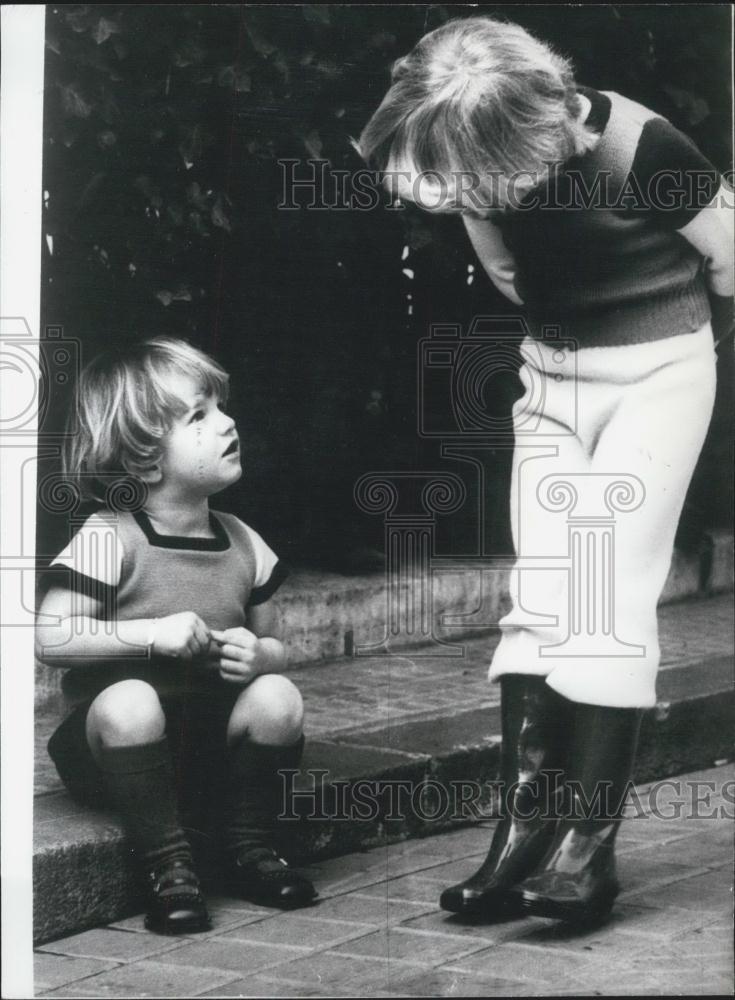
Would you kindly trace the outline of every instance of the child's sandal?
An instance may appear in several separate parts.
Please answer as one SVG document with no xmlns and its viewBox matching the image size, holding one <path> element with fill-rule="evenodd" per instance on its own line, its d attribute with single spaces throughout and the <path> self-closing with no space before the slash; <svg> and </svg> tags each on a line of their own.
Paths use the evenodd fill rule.
<svg viewBox="0 0 735 1000">
<path fill-rule="evenodd" d="M 149 906 L 145 920 L 145 927 L 153 932 L 165 935 L 173 935 L 194 933 L 211 930 L 211 921 L 200 889 L 198 877 L 184 862 L 176 862 L 159 872 L 150 872 L 151 890 Z"/>
</svg>

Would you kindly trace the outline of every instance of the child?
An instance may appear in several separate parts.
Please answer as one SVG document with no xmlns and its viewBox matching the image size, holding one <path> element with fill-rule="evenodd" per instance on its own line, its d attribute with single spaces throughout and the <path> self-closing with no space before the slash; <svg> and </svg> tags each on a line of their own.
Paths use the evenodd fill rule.
<svg viewBox="0 0 735 1000">
<path fill-rule="evenodd" d="M 503 631 L 489 673 L 501 686 L 503 741 L 502 778 L 509 791 L 509 811 L 498 825 L 484 864 L 470 879 L 443 892 L 440 905 L 451 911 L 496 916 L 525 913 L 580 922 L 607 916 L 618 890 L 613 849 L 633 764 L 642 710 L 654 706 L 659 652 L 655 609 L 669 569 L 677 523 L 712 412 L 715 388 L 715 356 L 710 319 L 721 328 L 732 323 L 732 194 L 690 141 L 657 114 L 619 95 L 576 86 L 569 63 L 517 25 L 477 16 L 449 22 L 426 36 L 393 67 L 393 84 L 356 144 L 370 166 L 387 172 L 393 192 L 431 211 L 460 212 L 472 244 L 494 284 L 514 303 L 524 306 L 530 337 L 523 342 L 521 377 L 526 392 L 513 406 L 516 443 L 511 485 L 511 521 L 517 557 L 547 558 L 549 567 L 511 573 L 512 610 L 500 622 Z M 568 554 L 567 519 L 552 508 L 562 494 L 543 494 L 553 480 L 568 477 L 577 491 L 589 486 L 592 518 L 608 513 L 593 488 L 621 474 L 637 498 L 615 517 L 613 650 L 608 627 L 598 621 L 582 657 L 548 652 L 570 635 L 570 588 L 562 561 Z M 544 338 L 544 326 L 556 326 L 572 347 L 566 351 Z M 563 773 L 570 802 L 567 811 L 558 808 Z M 583 808 L 600 792 L 608 794 L 598 810 Z"/>
<path fill-rule="evenodd" d="M 210 922 L 180 815 L 193 811 L 196 825 L 222 803 L 222 831 L 233 888 L 246 899 L 278 907 L 305 905 L 317 895 L 309 881 L 288 868 L 271 847 L 281 790 L 278 769 L 297 767 L 303 748 L 301 697 L 296 687 L 279 673 L 286 663 L 271 597 L 285 576 L 282 564 L 258 534 L 232 515 L 210 510 L 208 498 L 236 482 L 242 474 L 236 424 L 225 411 L 229 377 L 215 361 L 181 340 L 157 338 L 97 357 L 80 375 L 65 457 L 65 473 L 95 500 L 103 497 L 105 477 L 125 472 L 148 491 L 144 506 L 135 513 L 100 511 L 87 519 L 54 564 L 70 568 L 69 582 L 52 582 L 42 601 L 37 632 L 38 655 L 48 664 L 70 668 L 64 678 L 64 691 L 79 704 L 51 737 L 48 750 L 71 794 L 87 803 L 112 808 L 122 816 L 132 849 L 150 881 L 146 927 L 164 935 L 208 930 Z"/>
</svg>

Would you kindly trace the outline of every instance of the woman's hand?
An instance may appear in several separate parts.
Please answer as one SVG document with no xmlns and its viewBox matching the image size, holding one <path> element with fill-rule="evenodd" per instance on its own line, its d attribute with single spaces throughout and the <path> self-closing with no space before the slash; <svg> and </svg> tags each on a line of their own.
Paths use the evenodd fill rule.
<svg viewBox="0 0 735 1000">
<path fill-rule="evenodd" d="M 279 640 L 268 638 L 259 638 L 243 626 L 222 631 L 212 631 L 211 636 L 214 641 L 210 649 L 210 660 L 219 670 L 220 675 L 225 681 L 236 684 L 245 685 L 261 674 L 279 669 L 281 657 L 276 654 L 283 649 Z"/>
</svg>

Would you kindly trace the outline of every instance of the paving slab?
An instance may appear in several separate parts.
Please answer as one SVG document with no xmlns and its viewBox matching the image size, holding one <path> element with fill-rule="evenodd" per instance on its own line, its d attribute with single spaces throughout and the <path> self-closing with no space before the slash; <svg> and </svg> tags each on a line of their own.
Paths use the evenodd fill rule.
<svg viewBox="0 0 735 1000">
<path fill-rule="evenodd" d="M 486 668 L 494 640 L 484 636 L 466 642 L 464 658 L 412 655 L 337 660 L 311 666 L 297 675 L 307 708 L 307 752 L 294 789 L 294 820 L 288 827 L 291 861 L 307 864 L 325 900 L 356 892 L 397 903 L 430 904 L 440 881 L 457 881 L 471 865 L 460 860 L 484 852 L 496 806 L 493 788 L 500 752 L 499 688 L 486 683 Z M 658 704 L 644 719 L 635 777 L 650 784 L 638 790 L 631 813 L 667 817 L 663 825 L 646 821 L 627 825 L 620 839 L 621 869 L 629 882 L 623 898 L 632 903 L 654 888 L 661 892 L 685 875 L 703 876 L 719 864 L 719 839 L 728 833 L 707 816 L 735 803 L 735 782 L 728 789 L 709 787 L 705 767 L 733 757 L 732 730 L 733 601 L 731 593 L 662 606 L 660 610 L 661 642 L 665 663 L 659 675 Z M 34 870 L 36 940 L 42 943 L 113 922 L 117 930 L 134 930 L 142 899 L 120 826 L 114 816 L 91 813 L 74 804 L 60 787 L 44 749 L 54 718 L 40 715 L 37 740 Z M 257 909 L 237 918 L 238 901 L 222 899 L 222 925 L 232 929 L 257 921 Z M 650 780 L 692 771 L 687 787 Z M 438 849 L 435 835 L 454 824 L 457 839 Z M 356 802 L 358 788 L 367 798 L 367 810 L 344 819 Z M 421 851 L 424 863 L 416 866 L 411 851 Z M 469 783 L 470 803 L 462 802 L 463 787 Z"/>
<path fill-rule="evenodd" d="M 438 908 L 438 895 L 448 880 L 472 872 L 495 828 L 492 821 L 432 837 L 322 861 L 314 875 L 328 886 L 328 896 L 306 910 L 285 913 L 222 897 L 212 898 L 213 931 L 183 939 L 166 939 L 144 932 L 139 917 L 46 944 L 37 950 L 37 995 L 50 997 L 263 996 L 306 997 L 349 996 L 516 996 L 733 994 L 732 820 L 724 809 L 711 820 L 696 819 L 688 787 L 712 786 L 712 801 L 727 806 L 735 765 L 729 764 L 680 776 L 667 801 L 680 796 L 684 805 L 676 820 L 647 811 L 624 821 L 621 834 L 620 874 L 623 891 L 605 925 L 581 930 L 538 917 L 498 921 L 449 915 Z M 641 800 L 655 797 L 656 782 L 635 789 Z"/>
</svg>

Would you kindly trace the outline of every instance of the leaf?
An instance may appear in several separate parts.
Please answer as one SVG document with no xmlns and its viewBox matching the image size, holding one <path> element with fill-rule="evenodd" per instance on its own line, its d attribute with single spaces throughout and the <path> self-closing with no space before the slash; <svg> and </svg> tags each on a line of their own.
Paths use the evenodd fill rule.
<svg viewBox="0 0 735 1000">
<path fill-rule="evenodd" d="M 311 4 L 303 6 L 304 19 L 309 22 L 327 25 L 331 25 L 331 15 L 329 5 L 323 4 Z"/>
<path fill-rule="evenodd" d="M 98 172 L 88 181 L 81 193 L 77 201 L 77 208 L 80 209 L 84 207 L 93 200 L 106 176 L 106 172 Z"/>
<path fill-rule="evenodd" d="M 228 232 L 232 231 L 231 223 L 225 214 L 221 195 L 215 203 L 211 211 L 211 219 L 213 224 L 218 227 L 223 229 Z"/>
<path fill-rule="evenodd" d="M 710 107 L 705 99 L 694 94 L 687 90 L 672 84 L 663 84 L 662 89 L 672 100 L 675 105 L 683 114 L 687 123 L 692 126 L 698 125 L 710 115 Z"/>
<path fill-rule="evenodd" d="M 57 37 L 47 30 L 45 40 L 45 47 L 59 56 L 61 54 L 60 43 Z"/>
<path fill-rule="evenodd" d="M 236 73 L 235 84 L 235 88 L 236 92 L 241 93 L 250 92 L 252 88 L 252 82 L 250 74 L 239 68 Z"/>
<path fill-rule="evenodd" d="M 217 76 L 217 81 L 218 85 L 232 89 L 238 92 L 250 92 L 252 83 L 251 76 L 241 67 L 233 64 L 222 67 Z"/>
<path fill-rule="evenodd" d="M 138 190 L 150 201 L 158 194 L 158 188 L 147 175 L 139 175 L 134 182 L 134 187 Z"/>
<path fill-rule="evenodd" d="M 129 48 L 123 40 L 116 38 L 112 43 L 112 47 L 119 60 L 122 60 L 126 58 L 129 52 Z"/>
<path fill-rule="evenodd" d="M 201 210 L 206 210 L 208 202 L 206 197 L 201 191 L 200 185 L 196 182 L 192 182 L 186 189 L 187 200 L 197 208 Z"/>
<path fill-rule="evenodd" d="M 384 31 L 377 33 L 370 38 L 368 42 L 368 48 L 384 51 L 393 49 L 396 45 L 396 36 L 390 32 Z"/>
<path fill-rule="evenodd" d="M 119 33 L 119 27 L 117 23 L 102 16 L 92 30 L 92 37 L 98 45 L 102 44 L 114 34 Z"/>
<path fill-rule="evenodd" d="M 110 148 L 116 144 L 117 140 L 116 134 L 110 130 L 105 130 L 105 131 L 98 133 L 97 140 L 99 146 L 104 149 Z"/>
<path fill-rule="evenodd" d="M 178 147 L 179 152 L 183 160 L 187 170 L 192 168 L 197 161 L 201 159 L 203 146 L 202 145 L 201 128 L 198 124 L 192 127 L 184 130 L 184 136 Z"/>
<path fill-rule="evenodd" d="M 288 63 L 283 53 L 279 52 L 272 60 L 272 64 L 280 74 L 284 82 L 288 81 L 290 75 L 290 71 Z"/>
<path fill-rule="evenodd" d="M 226 65 L 221 68 L 217 75 L 217 82 L 219 86 L 233 87 L 235 78 L 235 69 L 234 65 Z"/>
<path fill-rule="evenodd" d="M 342 74 L 342 70 L 335 61 L 323 59 L 316 63 L 315 66 L 318 72 L 328 79 L 338 79 Z"/>
<path fill-rule="evenodd" d="M 183 209 L 177 205 L 169 205 L 166 210 L 167 216 L 174 226 L 179 227 L 183 226 Z"/>
<path fill-rule="evenodd" d="M 62 107 L 65 113 L 74 117 L 85 119 L 89 117 L 92 110 L 92 106 L 81 94 L 78 84 L 60 85 Z"/>
<path fill-rule="evenodd" d="M 306 150 L 313 159 L 317 159 L 321 157 L 323 146 L 321 138 L 318 132 L 313 130 L 302 138 L 306 149 Z"/>
<path fill-rule="evenodd" d="M 264 58 L 267 58 L 277 50 L 276 46 L 265 38 L 257 27 L 246 21 L 245 26 L 252 45 L 255 51 Z"/>
<path fill-rule="evenodd" d="M 79 127 L 77 123 L 73 122 L 66 122 L 62 129 L 60 138 L 62 143 L 67 149 L 72 147 L 78 138 L 79 136 Z"/>
<path fill-rule="evenodd" d="M 188 288 L 181 284 L 176 291 L 172 292 L 166 289 L 159 290 L 154 296 L 167 308 L 173 301 L 183 301 L 192 302 L 192 295 Z"/>
<path fill-rule="evenodd" d="M 93 20 L 94 14 L 90 9 L 89 5 L 82 5 L 64 12 L 67 23 L 75 33 L 82 33 L 89 27 Z"/>
<path fill-rule="evenodd" d="M 187 40 L 173 56 L 173 62 L 176 67 L 183 68 L 200 64 L 205 58 L 205 51 L 195 40 Z"/>
</svg>

